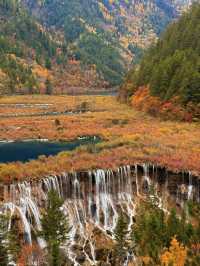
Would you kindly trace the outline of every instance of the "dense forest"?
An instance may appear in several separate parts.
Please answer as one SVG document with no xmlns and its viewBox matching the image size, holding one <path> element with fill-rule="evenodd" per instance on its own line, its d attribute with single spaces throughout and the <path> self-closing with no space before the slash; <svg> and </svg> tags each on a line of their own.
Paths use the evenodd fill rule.
<svg viewBox="0 0 200 266">
<path fill-rule="evenodd" d="M 0 3 L 0 76 L 0 92 L 12 94 L 19 91 L 22 92 L 32 93 L 38 91 L 38 81 L 37 77 L 33 71 L 33 64 L 49 69 L 51 68 L 51 60 L 57 57 L 57 49 L 64 50 L 64 46 L 53 40 L 52 36 L 41 26 L 35 18 L 31 16 L 25 8 L 21 5 L 19 1 L 7 0 L 1 0 Z"/>
<path fill-rule="evenodd" d="M 124 265 L 127 258 L 127 252 L 130 256 L 129 260 L 133 256 L 135 265 L 157 265 L 164 266 L 177 265 L 181 266 L 188 265 L 198 266 L 200 262 L 199 248 L 200 232 L 200 225 L 199 216 L 200 212 L 199 205 L 193 202 L 188 202 L 185 207 L 187 210 L 187 218 L 184 210 L 179 214 L 174 208 L 168 213 L 162 210 L 159 206 L 159 199 L 154 193 L 150 192 L 147 198 L 142 200 L 137 208 L 137 211 L 132 228 L 128 230 L 128 225 L 126 213 L 121 212 L 118 218 L 113 234 L 114 244 L 110 246 L 109 255 L 107 259 L 107 265 L 113 266 L 120 265 Z M 17 228 L 13 227 L 11 230 L 7 230 L 9 221 L 6 215 L 0 214 L 0 257 L 2 266 L 6 266 L 11 258 L 20 265 L 32 265 L 36 262 L 42 265 L 52 265 L 56 266 L 65 265 L 72 265 L 69 259 L 63 254 L 62 247 L 67 241 L 70 242 L 70 232 L 72 229 L 69 224 L 68 216 L 67 218 L 62 210 L 65 202 L 59 196 L 57 192 L 52 190 L 48 194 L 48 203 L 41 218 L 41 229 L 35 232 L 36 235 L 45 239 L 47 245 L 46 249 L 42 249 L 35 241 L 32 245 L 27 244 L 21 245 L 17 235 Z"/>
<path fill-rule="evenodd" d="M 173 2 L 169 1 L 137 1 L 131 0 L 127 1 L 89 0 L 78 0 L 70 1 L 66 0 L 62 1 L 56 0 L 51 1 L 47 0 L 43 1 L 24 0 L 24 2 L 32 14 L 36 15 L 42 25 L 57 31 L 63 33 L 67 44 L 70 55 L 81 61 L 82 65 L 95 65 L 98 72 L 112 87 L 118 85 L 122 82 L 125 72 L 130 65 L 134 56 L 134 63 L 141 55 L 141 51 L 147 47 L 161 33 L 168 23 L 178 16 L 181 8 L 186 5 L 185 3 L 180 4 L 176 1 Z"/>
<path fill-rule="evenodd" d="M 88 87 L 89 82 L 93 88 L 95 84 L 99 84 L 111 87 L 119 85 L 122 81 L 127 70 L 133 62 L 137 63 L 141 57 L 143 50 L 156 40 L 157 36 L 161 33 L 168 23 L 178 17 L 183 7 L 189 6 L 184 1 L 181 5 L 178 0 L 172 3 L 169 1 L 143 1 L 139 2 L 135 1 L 105 1 L 96 0 L 90 1 L 86 0 L 82 1 L 78 0 L 70 1 L 66 0 L 62 1 L 58 0 L 49 1 L 15 0 L 0 0 L 0 51 L 1 55 L 0 66 L 0 93 L 30 93 L 45 92 L 46 88 L 46 84 L 52 83 L 51 87 L 54 92 L 61 93 L 66 87 L 75 85 Z M 67 63 L 72 60 L 79 63 L 79 67 L 74 67 Z M 85 80 L 85 82 L 79 82 L 79 80 Z M 88 69 L 91 74 L 92 75 L 88 75 Z M 63 81 L 68 79 L 68 83 Z M 57 86 L 62 88 L 57 90 Z M 98 81 L 90 82 L 97 79 Z M 77 78 L 77 82 L 73 81 Z"/>
<path fill-rule="evenodd" d="M 183 15 L 178 22 L 175 22 L 169 26 L 156 45 L 153 45 L 145 54 L 139 66 L 137 66 L 129 73 L 125 87 L 129 96 L 134 94 L 133 103 L 137 105 L 142 97 L 147 97 L 149 91 L 152 102 L 159 107 L 161 104 L 159 100 L 165 103 L 165 108 L 167 102 L 172 102 L 176 104 L 180 104 L 183 108 L 198 115 L 199 115 L 200 90 L 200 37 L 200 5 L 196 4 L 191 9 L 191 10 Z M 149 109 L 146 105 L 145 109 Z"/>
</svg>

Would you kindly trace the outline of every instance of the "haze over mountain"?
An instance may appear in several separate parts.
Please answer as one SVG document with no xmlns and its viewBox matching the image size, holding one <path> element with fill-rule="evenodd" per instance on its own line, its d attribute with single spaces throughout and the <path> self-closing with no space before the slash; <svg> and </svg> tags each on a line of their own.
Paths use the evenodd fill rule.
<svg viewBox="0 0 200 266">
<path fill-rule="evenodd" d="M 157 36 L 162 32 L 169 22 L 178 17 L 181 12 L 190 5 L 190 1 L 164 1 L 160 0 L 146 1 L 112 1 L 83 0 L 65 1 L 56 0 L 50 1 L 46 0 L 42 1 L 24 0 L 20 1 L 16 0 L 3 0 L 0 2 L 1 30 L 1 52 L 6 59 L 0 65 L 1 71 L 0 80 L 2 93 L 29 92 L 45 92 L 47 86 L 50 93 L 54 86 L 57 92 L 65 92 L 67 87 L 78 87 L 113 86 L 120 84 L 124 75 L 132 62 L 137 62 L 140 57 L 143 50 L 156 40 Z"/>
</svg>

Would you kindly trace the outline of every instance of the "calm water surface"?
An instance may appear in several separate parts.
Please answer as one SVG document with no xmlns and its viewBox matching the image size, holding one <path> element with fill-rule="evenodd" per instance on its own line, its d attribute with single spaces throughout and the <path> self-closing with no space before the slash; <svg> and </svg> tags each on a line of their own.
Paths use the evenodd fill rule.
<svg viewBox="0 0 200 266">
<path fill-rule="evenodd" d="M 9 142 L 10 143 L 0 142 L 0 163 L 4 163 L 18 161 L 24 162 L 28 161 L 32 159 L 36 159 L 41 155 L 47 155 L 45 156 L 55 155 L 63 151 L 71 151 L 80 146 L 83 145 L 95 144 L 99 142 L 101 140 L 97 137 L 85 137 L 87 138 L 83 138 L 77 139 L 73 141 L 67 142 L 63 142 L 31 141 Z"/>
</svg>

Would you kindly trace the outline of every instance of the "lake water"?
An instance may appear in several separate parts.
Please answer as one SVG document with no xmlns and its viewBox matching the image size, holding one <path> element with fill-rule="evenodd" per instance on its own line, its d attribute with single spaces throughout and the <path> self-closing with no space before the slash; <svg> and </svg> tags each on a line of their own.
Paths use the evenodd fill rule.
<svg viewBox="0 0 200 266">
<path fill-rule="evenodd" d="M 29 141 L 11 142 L 5 143 L 7 142 L 0 142 L 0 163 L 6 163 L 10 162 L 19 161 L 25 162 L 30 160 L 32 159 L 36 159 L 41 155 L 47 155 L 45 156 L 55 155 L 63 151 L 71 151 L 80 146 L 83 145 L 95 144 L 99 142 L 101 140 L 97 137 L 86 137 L 84 138 L 76 139 L 76 140 L 68 142 L 61 142 L 39 141 Z"/>
</svg>

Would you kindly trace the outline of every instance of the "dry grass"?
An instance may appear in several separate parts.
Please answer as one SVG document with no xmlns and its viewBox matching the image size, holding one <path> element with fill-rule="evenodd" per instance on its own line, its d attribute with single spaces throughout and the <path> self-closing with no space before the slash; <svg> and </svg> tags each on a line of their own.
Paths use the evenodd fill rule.
<svg viewBox="0 0 200 266">
<path fill-rule="evenodd" d="M 11 106 L 9 105 L 19 103 L 49 104 L 45 110 L 52 111 L 60 111 L 68 109 L 76 110 L 83 102 L 87 102 L 91 111 L 85 113 L 73 115 L 44 116 L 30 117 L 0 118 L 0 139 L 15 140 L 37 138 L 47 138 L 51 140 L 66 140 L 73 139 L 79 136 L 88 135 L 98 135 L 104 140 L 95 147 L 82 147 L 72 152 L 62 153 L 56 156 L 30 162 L 25 164 L 17 163 L 5 165 L 0 165 L 0 178 L 5 180 L 10 180 L 14 178 L 37 177 L 51 173 L 58 173 L 64 171 L 80 170 L 100 167 L 105 168 L 114 168 L 124 164 L 130 164 L 147 161 L 162 165 L 174 170 L 191 170 L 196 174 L 200 174 L 200 124 L 196 123 L 190 123 L 163 121 L 158 120 L 138 112 L 127 106 L 118 103 L 114 97 L 109 96 L 21 96 L 0 98 L 0 104 L 9 104 L 8 108 L 0 108 L 0 116 L 3 109 L 4 114 L 14 113 L 23 113 L 25 109 L 28 114 L 31 109 Z M 40 107 L 35 106 L 33 108 L 35 113 L 41 113 Z M 60 120 L 60 126 L 56 125 L 55 119 Z"/>
</svg>

